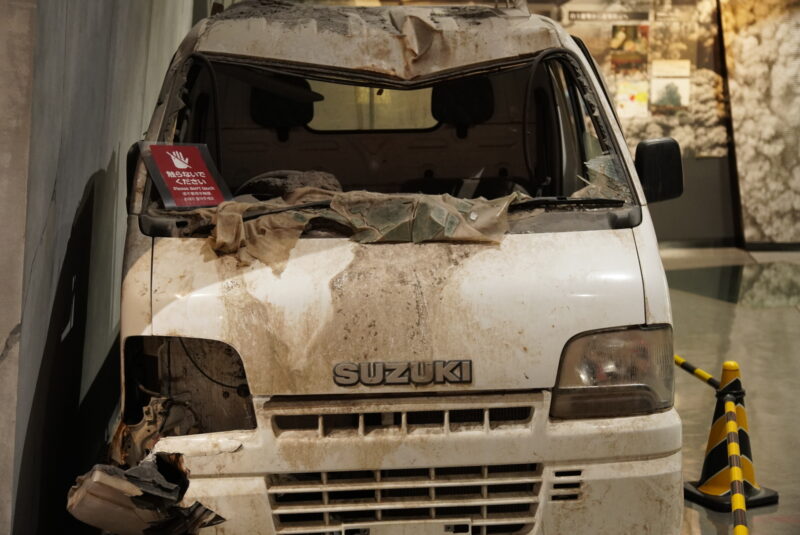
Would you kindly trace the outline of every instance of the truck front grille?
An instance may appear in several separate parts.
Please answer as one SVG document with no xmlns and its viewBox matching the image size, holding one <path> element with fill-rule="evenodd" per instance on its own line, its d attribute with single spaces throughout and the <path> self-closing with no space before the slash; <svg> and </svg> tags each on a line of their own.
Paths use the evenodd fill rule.
<svg viewBox="0 0 800 535">
<path fill-rule="evenodd" d="M 274 431 L 277 436 L 285 434 L 310 433 L 328 437 L 362 436 L 372 433 L 401 433 L 405 434 L 418 432 L 453 433 L 464 431 L 490 431 L 494 429 L 519 428 L 529 426 L 534 410 L 530 405 L 507 405 L 505 406 L 460 408 L 441 410 L 403 410 L 388 412 L 360 412 L 330 410 L 320 414 L 311 414 L 307 412 L 289 413 L 285 412 L 274 414 L 272 418 Z"/>
<path fill-rule="evenodd" d="M 354 525 L 353 533 L 359 532 L 355 525 L 374 525 L 384 523 L 431 521 L 443 524 L 443 530 L 471 533 L 475 535 L 527 533 L 533 526 L 542 484 L 541 465 L 534 464 L 472 466 L 274 474 L 268 476 L 268 489 L 276 531 L 281 534 L 299 534 L 339 533 L 349 525 Z"/>
</svg>

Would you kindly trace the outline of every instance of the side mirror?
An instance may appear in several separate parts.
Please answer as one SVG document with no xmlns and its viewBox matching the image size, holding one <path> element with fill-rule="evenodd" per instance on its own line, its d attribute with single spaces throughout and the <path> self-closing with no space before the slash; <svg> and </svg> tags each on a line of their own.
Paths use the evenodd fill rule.
<svg viewBox="0 0 800 535">
<path fill-rule="evenodd" d="M 137 141 L 132 144 L 127 153 L 126 162 L 126 182 L 127 186 L 126 193 L 126 206 L 130 209 L 130 204 L 136 169 L 140 156 L 140 151 L 139 142 Z"/>
<path fill-rule="evenodd" d="M 672 137 L 641 141 L 637 146 L 635 158 L 635 166 L 643 187 L 647 202 L 655 202 L 667 200 L 679 197 L 683 192 L 683 176 L 681 154 L 679 144 Z"/>
</svg>

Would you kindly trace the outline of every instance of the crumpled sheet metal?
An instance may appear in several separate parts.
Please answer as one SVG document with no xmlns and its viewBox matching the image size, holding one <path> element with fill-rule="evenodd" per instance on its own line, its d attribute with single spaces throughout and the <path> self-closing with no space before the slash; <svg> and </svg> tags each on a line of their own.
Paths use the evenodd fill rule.
<svg viewBox="0 0 800 535">
<path fill-rule="evenodd" d="M 189 402 L 189 395 L 185 392 L 169 398 L 163 397 L 152 397 L 147 406 L 143 406 L 143 417 L 141 421 L 132 425 L 122 424 L 114 441 L 115 446 L 112 450 L 112 459 L 121 464 L 131 465 L 140 462 L 155 445 L 162 436 L 171 434 L 182 435 L 198 432 L 197 420 Z"/>
<path fill-rule="evenodd" d="M 508 230 L 508 207 L 521 196 L 515 194 L 491 200 L 455 198 L 449 195 L 385 194 L 362 191 L 334 192 L 312 188 L 300 188 L 283 199 L 275 199 L 262 203 L 225 202 L 215 208 L 198 210 L 197 215 L 212 222 L 213 228 L 209 241 L 211 248 L 219 254 L 235 254 L 241 264 L 248 264 L 257 259 L 271 267 L 276 276 L 282 272 L 294 246 L 311 221 L 320 218 L 353 230 L 351 239 L 361 243 L 422 242 L 441 241 L 484 243 L 497 244 Z M 247 211 L 272 210 L 318 201 L 330 201 L 330 208 L 292 210 L 269 214 L 246 221 Z"/>
<path fill-rule="evenodd" d="M 544 49 L 563 45 L 558 31 L 549 19 L 530 15 L 524 2 L 517 2 L 513 9 L 497 9 L 486 6 L 413 6 L 367 7 L 300 4 L 284 0 L 242 1 L 205 22 L 198 35 L 197 51 L 242 57 L 267 58 L 277 60 L 369 71 L 408 80 L 443 70 L 495 60 L 533 54 Z"/>
<path fill-rule="evenodd" d="M 149 456 L 136 466 L 127 470 L 112 465 L 96 465 L 86 474 L 77 478 L 76 484 L 68 492 L 67 509 L 78 520 L 111 533 L 122 535 L 173 535 L 196 534 L 202 528 L 220 524 L 226 520 L 198 502 L 184 507 L 179 504 L 188 487 L 188 479 L 180 454 L 157 453 Z"/>
</svg>

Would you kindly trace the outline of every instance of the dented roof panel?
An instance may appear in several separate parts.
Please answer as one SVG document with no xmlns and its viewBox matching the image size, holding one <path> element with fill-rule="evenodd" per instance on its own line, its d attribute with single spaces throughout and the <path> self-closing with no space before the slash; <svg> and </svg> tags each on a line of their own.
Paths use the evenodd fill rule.
<svg viewBox="0 0 800 535">
<path fill-rule="evenodd" d="M 525 9 L 499 9 L 481 6 L 393 7 L 367 7 L 297 4 L 280 0 L 265 1 L 245 1 L 206 21 L 192 35 L 197 38 L 196 51 L 310 64 L 372 72 L 407 80 L 449 69 L 529 55 L 544 49 L 564 45 L 555 26 L 549 19 L 530 15 Z"/>
</svg>

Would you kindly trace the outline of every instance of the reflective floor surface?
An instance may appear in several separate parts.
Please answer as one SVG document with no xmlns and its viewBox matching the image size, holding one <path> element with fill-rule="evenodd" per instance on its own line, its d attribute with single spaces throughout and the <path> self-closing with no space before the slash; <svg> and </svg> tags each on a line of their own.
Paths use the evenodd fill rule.
<svg viewBox="0 0 800 535">
<path fill-rule="evenodd" d="M 750 532 L 757 535 L 800 535 L 800 380 L 800 252 L 750 253 L 735 249 L 664 249 L 662 253 L 672 296 L 676 353 L 718 377 L 724 360 L 738 360 L 742 370 L 756 478 L 759 484 L 780 491 L 779 505 L 747 510 Z M 676 406 L 683 420 L 684 440 L 684 480 L 698 480 L 715 401 L 713 390 L 689 374 L 676 369 Z M 717 513 L 686 502 L 682 534 L 731 534 L 731 514 Z"/>
</svg>

